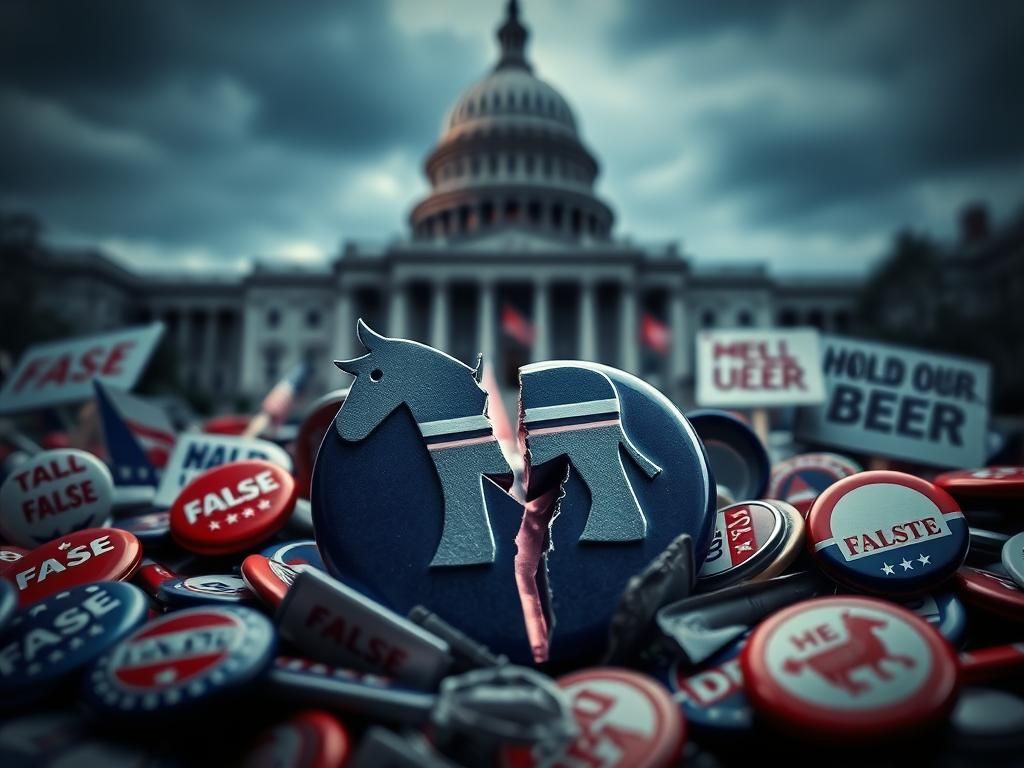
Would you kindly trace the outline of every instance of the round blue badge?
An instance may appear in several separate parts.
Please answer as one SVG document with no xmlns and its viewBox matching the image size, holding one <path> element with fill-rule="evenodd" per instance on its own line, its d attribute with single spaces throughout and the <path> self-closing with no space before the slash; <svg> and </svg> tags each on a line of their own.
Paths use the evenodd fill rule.
<svg viewBox="0 0 1024 768">
<path fill-rule="evenodd" d="M 936 629 L 953 645 L 957 647 L 962 646 L 966 638 L 967 622 L 967 616 L 964 606 L 954 592 L 941 592 L 926 595 L 903 602 L 904 607 L 921 617 Z"/>
<path fill-rule="evenodd" d="M 306 565 L 325 572 L 326 567 L 314 540 L 302 540 L 290 542 L 273 544 L 263 549 L 260 554 L 269 559 L 289 566 Z"/>
<path fill-rule="evenodd" d="M 735 733 L 749 731 L 753 724 L 753 714 L 745 693 L 739 657 L 746 640 L 745 635 L 724 648 L 695 670 L 683 672 L 678 662 L 673 662 L 663 677 L 681 708 L 686 722 L 695 728 L 713 732 Z"/>
<path fill-rule="evenodd" d="M 744 422 L 727 412 L 713 409 L 703 409 L 690 412 L 686 415 L 705 447 L 719 488 L 727 490 L 729 496 L 737 501 L 762 499 L 770 477 L 771 464 L 766 449 L 754 431 Z"/>
<path fill-rule="evenodd" d="M 715 487 L 704 449 L 691 426 L 665 396 L 632 375 L 593 363 L 551 362 L 521 367 L 521 432 L 526 439 L 530 501 L 549 495 L 558 507 L 552 520 L 552 504 L 528 510 L 508 491 L 514 475 L 488 420 L 488 392 L 480 386 L 481 372 L 423 344 L 380 336 L 361 323 L 357 332 L 367 354 L 337 364 L 356 378 L 317 455 L 311 494 L 317 542 L 330 573 L 402 615 L 420 603 L 515 662 L 575 659 L 602 651 L 612 614 L 625 585 L 683 532 L 693 537 L 698 567 L 707 553 L 715 521 Z"/>
<path fill-rule="evenodd" d="M 159 588 L 159 599 L 168 605 L 177 607 L 205 603 L 242 603 L 255 602 L 256 598 L 243 579 L 238 576 L 226 574 L 216 574 L 186 577 L 164 581 Z"/>
<path fill-rule="evenodd" d="M 953 498 L 930 482 L 905 473 L 881 470 L 858 473 L 834 483 L 817 498 L 808 515 L 808 543 L 812 556 L 820 568 L 835 581 L 852 589 L 895 597 L 919 595 L 929 592 L 950 578 L 964 562 L 969 544 L 969 531 L 963 514 Z"/>
<path fill-rule="evenodd" d="M 157 716 L 193 706 L 209 698 L 234 692 L 261 676 L 269 668 L 276 645 L 274 628 L 270 621 L 258 612 L 244 607 L 211 605 L 174 612 L 147 623 L 123 640 L 95 663 L 86 680 L 86 695 L 96 710 L 119 715 L 144 715 Z"/>
<path fill-rule="evenodd" d="M 146 620 L 149 606 L 146 595 L 138 588 L 128 583 L 114 582 L 99 582 L 79 586 L 54 594 L 34 604 L 17 615 L 0 641 L 0 694 L 6 702 L 14 701 L 19 705 L 45 694 L 58 682 L 90 662 L 137 628 Z"/>
</svg>

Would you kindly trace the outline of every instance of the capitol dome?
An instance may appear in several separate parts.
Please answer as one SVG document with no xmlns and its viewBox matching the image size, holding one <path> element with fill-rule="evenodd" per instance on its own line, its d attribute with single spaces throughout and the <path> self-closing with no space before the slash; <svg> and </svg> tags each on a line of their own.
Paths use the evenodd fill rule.
<svg viewBox="0 0 1024 768">
<path fill-rule="evenodd" d="M 553 238 L 608 240 L 614 219 L 610 208 L 593 194 L 593 185 L 599 169 L 596 160 L 580 140 L 571 107 L 556 89 L 534 75 L 524 53 L 528 32 L 519 20 L 517 2 L 510 0 L 505 21 L 497 31 L 502 53 L 492 73 L 463 93 L 446 116 L 439 141 L 425 161 L 425 170 L 432 192 L 413 209 L 409 219 L 415 239 L 455 239 L 474 236 L 500 228 L 519 227 Z"/>
</svg>

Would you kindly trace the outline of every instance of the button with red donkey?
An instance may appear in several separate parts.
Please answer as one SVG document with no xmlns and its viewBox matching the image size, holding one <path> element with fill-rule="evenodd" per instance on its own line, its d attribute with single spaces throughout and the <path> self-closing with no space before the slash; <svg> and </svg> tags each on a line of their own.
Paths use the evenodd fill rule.
<svg viewBox="0 0 1024 768">
<path fill-rule="evenodd" d="M 197 554 L 210 555 L 225 555 L 246 551 L 263 542 L 283 527 L 292 511 L 296 498 L 296 485 L 290 474 L 280 467 L 262 459 L 229 463 L 209 470 L 181 490 L 172 507 L 170 522 L 172 536 L 179 545 Z"/>
</svg>

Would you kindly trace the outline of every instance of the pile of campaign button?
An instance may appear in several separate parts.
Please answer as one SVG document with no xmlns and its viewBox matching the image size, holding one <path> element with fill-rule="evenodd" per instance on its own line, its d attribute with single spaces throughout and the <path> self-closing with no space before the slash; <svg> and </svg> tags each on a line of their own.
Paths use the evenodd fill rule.
<svg viewBox="0 0 1024 768">
<path fill-rule="evenodd" d="M 113 503 L 113 479 L 107 466 L 92 454 L 76 449 L 60 449 L 41 452 L 14 470 L 0 488 L 0 534 L 10 543 L 25 547 L 34 547 L 75 531 L 104 525 L 110 516 Z"/>
<path fill-rule="evenodd" d="M 132 534 L 113 528 L 92 528 L 72 533 L 31 550 L 25 557 L 3 572 L 2 576 L 13 583 L 19 592 L 20 606 L 28 606 L 52 594 L 83 584 L 104 581 L 123 581 L 131 577 L 141 562 L 142 548 L 139 541 Z"/>
<path fill-rule="evenodd" d="M 218 574 L 186 577 L 164 581 L 160 584 L 158 598 L 166 604 L 176 606 L 206 603 L 243 603 L 255 601 L 256 597 L 241 577 L 228 574 Z"/>
<path fill-rule="evenodd" d="M 814 500 L 831 485 L 844 478 L 861 472 L 862 468 L 851 460 L 834 453 L 809 453 L 795 456 L 778 463 L 772 468 L 769 484 L 766 494 L 771 498 L 775 498 L 788 502 L 803 514 L 808 512 Z"/>
<path fill-rule="evenodd" d="M 273 626 L 262 614 L 247 608 L 232 606 L 207 606 L 174 612 L 146 624 L 123 640 L 97 661 L 86 680 L 86 693 L 91 705 L 99 711 L 115 715 L 139 715 L 171 712 L 219 694 L 228 694 L 259 678 L 271 663 L 276 642 Z"/>
<path fill-rule="evenodd" d="M 958 663 L 950 646 L 926 622 L 904 609 L 879 599 L 841 596 L 804 601 L 773 615 L 754 629 L 740 658 L 749 701 L 760 716 L 778 726 L 807 736 L 827 738 L 878 738 L 940 721 L 954 705 L 958 688 Z"/>
<path fill-rule="evenodd" d="M 939 586 L 953 575 L 965 560 L 969 544 L 968 528 L 962 512 L 952 497 L 926 480 L 900 472 L 880 470 L 863 472 L 841 480 L 831 486 L 816 499 L 808 515 L 808 545 L 811 555 L 824 573 L 848 588 L 893 597 L 921 594 Z"/>
<path fill-rule="evenodd" d="M 283 527 L 292 511 L 296 498 L 296 483 L 287 471 L 272 463 L 258 459 L 227 464 L 209 470 L 195 479 L 179 493 L 170 511 L 170 524 L 172 536 L 184 549 L 204 555 L 224 555 L 243 552 L 263 542 Z"/>
<path fill-rule="evenodd" d="M 15 618 L 0 640 L 0 707 L 15 700 L 19 703 L 45 695 L 52 686 L 89 663 L 142 624 L 148 616 L 148 601 L 142 591 L 128 583 L 101 582 L 76 587 L 55 594 L 34 604 Z"/>
<path fill-rule="evenodd" d="M 260 554 L 255 554 L 247 557 L 242 563 L 240 571 L 243 581 L 253 593 L 270 606 L 276 607 L 283 601 L 297 574 L 298 570 L 307 566 L 301 565 L 294 567 Z"/>
</svg>

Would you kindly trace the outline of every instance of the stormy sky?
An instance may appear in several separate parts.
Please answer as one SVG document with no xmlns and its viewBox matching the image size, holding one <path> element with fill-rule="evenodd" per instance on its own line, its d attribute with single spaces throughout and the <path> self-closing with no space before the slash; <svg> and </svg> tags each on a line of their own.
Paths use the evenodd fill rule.
<svg viewBox="0 0 1024 768">
<path fill-rule="evenodd" d="M 427 187 L 420 170 L 449 106 L 464 88 L 485 75 L 497 57 L 493 32 L 503 13 L 502 0 L 350 0 L 334 2 L 4 2 L 0 2 L 0 209 L 31 211 L 41 218 L 51 241 L 100 245 L 119 259 L 146 268 L 235 270 L 256 257 L 308 262 L 330 257 L 347 238 L 380 243 L 404 233 L 407 212 Z M 998 224 L 1024 205 L 1023 2 L 941 0 L 846 2 L 658 0 L 524 0 L 523 16 L 532 33 L 528 52 L 537 73 L 568 97 L 586 140 L 603 165 L 598 190 L 618 214 L 617 234 L 643 243 L 677 240 L 701 263 L 767 260 L 775 271 L 862 271 L 883 252 L 895 230 L 908 228 L 954 238 L 957 211 L 968 199 L 987 201 Z"/>
</svg>

